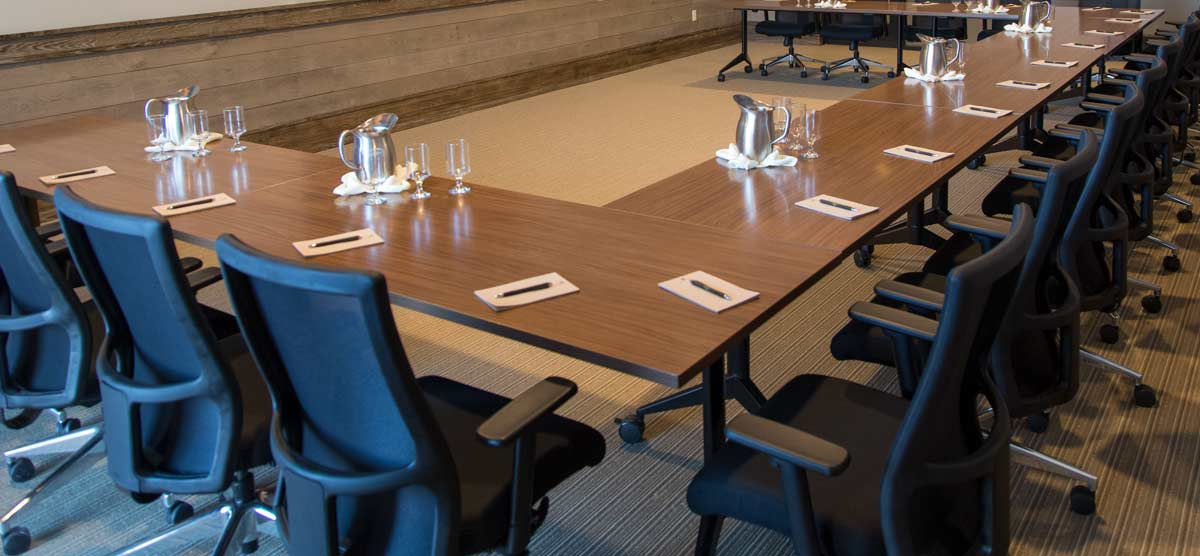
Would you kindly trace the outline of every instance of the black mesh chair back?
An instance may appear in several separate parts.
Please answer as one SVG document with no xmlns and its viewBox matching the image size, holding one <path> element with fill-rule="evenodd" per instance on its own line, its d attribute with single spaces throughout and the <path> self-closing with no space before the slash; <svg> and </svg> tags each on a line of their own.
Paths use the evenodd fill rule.
<svg viewBox="0 0 1200 556">
<path fill-rule="evenodd" d="M 774 12 L 773 21 L 780 24 L 786 24 L 794 27 L 795 31 L 803 31 L 803 34 L 808 34 L 814 31 L 817 19 L 817 15 L 812 12 L 808 12 L 786 11 L 778 10 Z"/>
<path fill-rule="evenodd" d="M 292 554 L 337 554 L 338 539 L 354 537 L 369 554 L 455 554 L 459 494 L 458 480 L 448 447 L 413 374 L 394 324 L 383 276 L 372 272 L 353 272 L 298 265 L 264 255 L 227 236 L 219 239 L 217 248 L 227 286 L 245 337 L 270 388 L 274 409 L 271 442 L 281 477 L 278 508 L 279 520 Z M 332 369 L 354 369 L 352 374 L 329 376 Z M 378 515 L 360 515 L 360 507 L 371 506 Z M 308 317 L 317 313 L 327 316 L 317 321 Z M 373 524 L 374 530 L 350 530 Z M 290 522 L 305 523 L 305 527 L 289 527 Z"/>
<path fill-rule="evenodd" d="M 39 238 L 23 207 L 15 179 L 11 173 L 0 170 L 0 307 L 0 390 L 0 401 L 4 408 L 44 409 L 93 404 L 99 399 L 92 371 L 92 328 L 77 296 L 68 285 L 60 268 L 48 254 L 45 243 Z M 15 429 L 31 419 L 25 418 L 11 424 Z"/>
<path fill-rule="evenodd" d="M 235 461 L 235 448 L 241 429 L 242 410 L 239 390 L 218 350 L 217 339 L 193 297 L 179 261 L 169 225 L 162 218 L 124 213 L 101 208 L 79 197 L 68 187 L 58 186 L 54 197 L 64 235 L 76 264 L 104 320 L 107 336 L 98 353 L 97 373 L 100 380 L 109 473 L 119 487 L 139 493 L 208 493 L 221 491 L 229 484 Z"/>
</svg>

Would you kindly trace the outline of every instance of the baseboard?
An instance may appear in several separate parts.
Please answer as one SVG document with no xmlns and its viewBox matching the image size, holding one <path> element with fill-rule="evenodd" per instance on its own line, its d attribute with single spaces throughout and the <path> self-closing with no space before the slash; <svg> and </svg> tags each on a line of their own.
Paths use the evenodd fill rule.
<svg viewBox="0 0 1200 556">
<path fill-rule="evenodd" d="M 490 79 L 469 82 L 347 110 L 313 116 L 303 120 L 256 131 L 245 136 L 250 141 L 311 152 L 317 152 L 335 147 L 339 131 L 384 111 L 399 115 L 400 129 L 417 127 L 463 114 L 595 80 L 734 43 L 739 39 L 739 26 L 728 26 L 674 37 Z"/>
</svg>

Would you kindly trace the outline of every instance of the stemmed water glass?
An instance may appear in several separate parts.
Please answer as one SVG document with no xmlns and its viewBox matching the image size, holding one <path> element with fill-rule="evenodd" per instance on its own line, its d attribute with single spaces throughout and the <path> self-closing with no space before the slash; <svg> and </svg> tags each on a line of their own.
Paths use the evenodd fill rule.
<svg viewBox="0 0 1200 556">
<path fill-rule="evenodd" d="M 420 143 L 415 146 L 405 146 L 405 162 L 406 166 L 409 170 L 409 175 L 416 183 L 416 190 L 410 195 L 410 199 L 415 200 L 421 200 L 429 197 L 431 194 L 423 189 L 423 181 L 430 176 L 430 170 L 428 166 L 428 149 L 426 143 Z"/>
<path fill-rule="evenodd" d="M 954 12 L 958 12 L 960 11 L 959 7 L 962 3 L 962 0 L 951 0 L 951 2 L 954 7 Z"/>
<path fill-rule="evenodd" d="M 466 139 L 460 139 L 447 143 L 447 154 L 446 158 L 447 170 L 450 175 L 455 178 L 456 182 L 454 186 L 448 190 L 448 194 L 457 195 L 465 194 L 470 191 L 470 187 L 463 184 L 463 178 L 471 172 L 468 145 Z"/>
<path fill-rule="evenodd" d="M 792 120 L 788 131 L 789 135 L 788 147 L 802 154 L 804 150 L 805 127 L 804 123 L 807 111 L 806 104 L 793 102 L 790 106 Z"/>
<path fill-rule="evenodd" d="M 207 110 L 196 110 L 188 114 L 188 119 L 192 133 L 191 139 L 197 143 L 197 150 L 193 152 L 193 157 L 202 157 L 210 155 L 211 151 L 207 149 L 205 143 L 208 138 L 208 115 Z"/>
<path fill-rule="evenodd" d="M 820 157 L 817 152 L 815 146 L 820 137 L 820 111 L 814 109 L 805 111 L 803 122 L 805 136 L 806 150 L 802 156 L 807 159 L 814 159 Z"/>
<path fill-rule="evenodd" d="M 240 152 L 244 151 L 248 148 L 240 142 L 240 136 L 246 132 L 246 128 L 244 118 L 244 111 L 242 106 L 238 105 L 224 109 L 224 127 L 226 135 L 230 136 L 234 138 L 234 145 L 230 147 L 229 152 Z"/>
<path fill-rule="evenodd" d="M 365 187 L 368 195 L 364 201 L 364 205 L 373 206 L 382 204 L 387 201 L 380 196 L 378 189 L 386 182 L 392 169 L 388 163 L 389 159 L 387 152 L 384 148 L 372 149 L 366 161 L 360 165 L 356 172 L 356 176 Z"/>
<path fill-rule="evenodd" d="M 147 123 L 147 129 L 149 140 L 152 146 L 157 147 L 157 151 L 151 154 L 149 159 L 154 162 L 161 162 L 171 158 L 166 152 L 165 146 L 168 141 L 165 128 L 166 120 L 165 115 L 152 115 L 146 117 Z"/>
</svg>

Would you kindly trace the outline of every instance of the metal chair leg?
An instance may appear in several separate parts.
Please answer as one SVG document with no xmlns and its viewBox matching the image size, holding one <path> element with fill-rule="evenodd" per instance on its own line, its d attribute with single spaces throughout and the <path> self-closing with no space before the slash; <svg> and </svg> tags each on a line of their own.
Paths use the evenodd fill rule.
<svg viewBox="0 0 1200 556">
<path fill-rule="evenodd" d="M 1091 490 L 1096 490 L 1098 486 L 1098 478 L 1094 475 L 1067 463 L 1025 446 L 1011 439 L 1009 444 L 1012 461 L 1017 464 L 1077 480 L 1082 482 Z"/>
</svg>

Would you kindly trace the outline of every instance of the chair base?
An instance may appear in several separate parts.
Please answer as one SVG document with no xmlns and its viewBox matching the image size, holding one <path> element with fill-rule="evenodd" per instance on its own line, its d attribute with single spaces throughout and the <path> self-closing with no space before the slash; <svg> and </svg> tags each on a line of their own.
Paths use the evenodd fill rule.
<svg viewBox="0 0 1200 556">
<path fill-rule="evenodd" d="M 1096 504 L 1095 500 L 1098 483 L 1097 477 L 1079 468 L 1010 440 L 1009 446 L 1011 459 L 1016 464 L 1072 479 L 1083 483 L 1072 488 L 1070 498 L 1071 509 L 1076 513 L 1084 515 L 1090 515 L 1094 513 Z"/>
<path fill-rule="evenodd" d="M 802 76 L 806 76 L 807 70 L 806 62 L 817 65 L 823 69 L 826 65 L 824 61 L 802 55 L 796 54 L 794 47 L 789 45 L 788 51 L 786 54 L 772 58 L 766 58 L 760 63 L 759 68 L 764 76 L 768 74 L 768 69 L 782 63 L 788 63 L 790 67 L 800 68 L 802 72 Z"/>
</svg>

